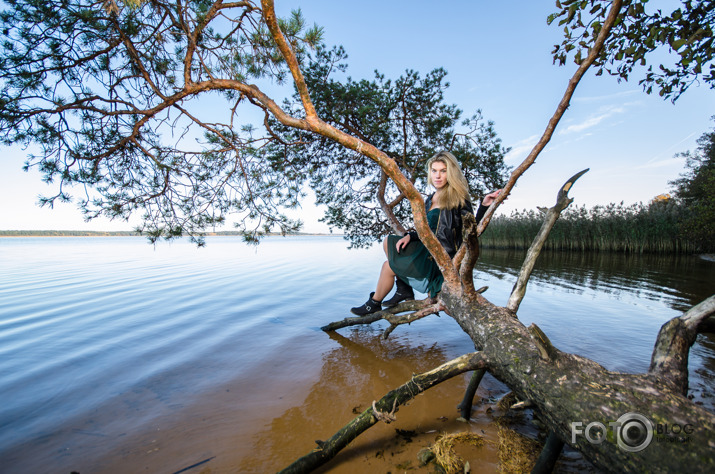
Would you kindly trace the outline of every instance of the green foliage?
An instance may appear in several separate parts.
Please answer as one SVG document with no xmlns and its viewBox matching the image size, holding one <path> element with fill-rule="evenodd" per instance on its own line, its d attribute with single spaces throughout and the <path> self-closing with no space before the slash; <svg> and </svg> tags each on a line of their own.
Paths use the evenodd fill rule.
<svg viewBox="0 0 715 474">
<path fill-rule="evenodd" d="M 626 206 L 612 203 L 605 206 L 567 208 L 556 222 L 544 245 L 544 249 L 576 251 L 611 251 L 635 253 L 690 253 L 703 249 L 682 232 L 680 225 L 685 207 L 674 200 L 653 201 L 649 205 L 637 204 Z M 545 219 L 540 212 L 524 210 L 520 212 L 514 212 L 509 216 L 498 216 L 492 220 L 487 231 L 482 235 L 480 242 L 484 247 L 528 249 Z"/>
<path fill-rule="evenodd" d="M 470 184 L 473 202 L 478 202 L 485 193 L 504 185 L 509 170 L 502 160 L 509 149 L 502 146 L 491 122 L 484 122 L 480 111 L 461 121 L 462 112 L 458 107 L 444 102 L 444 91 L 448 86 L 444 69 L 435 69 L 423 77 L 415 71 L 409 71 L 393 81 L 376 71 L 374 80 L 354 80 L 349 77 L 341 82 L 332 78 L 333 74 L 346 72 L 346 52 L 341 48 L 328 49 L 319 47 L 304 66 L 303 72 L 318 114 L 324 120 L 338 129 L 371 143 L 395 160 L 404 174 L 420 189 L 426 190 L 426 161 L 440 149 L 450 150 L 456 155 Z M 306 170 L 319 204 L 324 204 L 328 207 L 322 221 L 345 232 L 353 246 L 366 246 L 390 231 L 391 226 L 378 200 L 383 199 L 386 206 L 406 228 L 411 227 L 412 214 L 408 203 L 375 163 L 329 139 L 286 128 L 272 120 L 272 129 L 282 140 L 271 145 L 274 163 L 290 163 L 294 168 Z M 296 96 L 284 107 L 295 115 L 300 115 L 300 99 Z"/>
<path fill-rule="evenodd" d="M 700 80 L 715 88 L 715 39 L 713 35 L 715 28 L 715 3 L 711 0 L 680 0 L 678 7 L 669 13 L 656 9 L 658 2 L 650 3 L 646 0 L 624 0 L 621 14 L 597 61 L 597 75 L 606 72 L 626 81 L 640 67 L 648 66 L 644 76 L 639 82 L 648 94 L 656 90 L 663 98 L 671 98 L 674 102 L 692 84 Z M 579 64 L 587 54 L 601 28 L 612 2 L 601 0 L 564 0 L 555 2 L 559 10 L 548 17 L 548 24 L 558 21 L 558 26 L 564 28 L 564 40 L 560 45 L 556 45 L 553 54 L 554 62 L 564 65 L 570 55 Z M 666 50 L 671 53 L 672 64 L 648 65 L 657 50 Z"/>
<path fill-rule="evenodd" d="M 88 220 L 100 215 L 123 220 L 136 213 L 144 215 L 141 229 L 152 241 L 188 234 L 202 244 L 201 233 L 234 218 L 250 243 L 276 228 L 283 233 L 298 231 L 302 222 L 288 218 L 284 210 L 297 207 L 306 181 L 312 185 L 320 203 L 329 206 L 325 221 L 348 232 L 356 243 L 366 243 L 388 229 L 378 198 L 394 201 L 388 208 L 409 226 L 410 212 L 399 200 L 394 185 L 384 180 L 378 165 L 328 139 L 279 125 L 272 117 L 276 104 L 259 89 L 290 78 L 287 63 L 265 25 L 260 9 L 253 2 L 172 1 L 9 0 L 0 15 L 2 46 L 0 54 L 0 138 L 2 142 L 35 145 L 39 152 L 30 156 L 24 166 L 39 169 L 47 182 L 57 183 L 58 194 L 42 198 L 47 205 L 72 199 L 71 191 L 80 190 L 79 204 Z M 461 110 L 443 103 L 445 71 L 435 70 L 423 78 L 412 70 L 393 82 L 378 74 L 373 81 L 333 80 L 330 73 L 344 70 L 342 49 L 326 50 L 322 45 L 322 28 L 308 27 L 299 10 L 277 21 L 302 66 L 319 114 L 331 125 L 366 140 L 395 158 L 412 181 L 423 186 L 425 160 L 440 148 L 452 149 L 462 160 L 476 197 L 502 184 L 507 170 L 502 160 L 505 152 L 490 123 L 484 123 L 479 112 L 459 125 Z M 268 118 L 265 132 L 240 120 L 245 107 L 260 107 Z M 306 116 L 297 98 L 284 105 L 284 111 L 298 118 Z"/>
<path fill-rule="evenodd" d="M 715 251 L 715 130 L 704 133 L 698 140 L 698 149 L 694 152 L 687 151 L 681 155 L 686 158 L 686 172 L 681 174 L 679 178 L 671 182 L 675 195 L 683 203 L 684 215 L 681 230 L 691 240 L 706 251 Z"/>
<path fill-rule="evenodd" d="M 236 215 L 249 241 L 275 226 L 282 232 L 293 232 L 301 223 L 285 217 L 283 209 L 297 206 L 301 181 L 275 173 L 265 163 L 262 148 L 270 138 L 257 134 L 252 128 L 233 123 L 247 81 L 281 81 L 286 77 L 286 63 L 263 24 L 260 10 L 251 4 L 196 1 L 109 2 L 85 0 L 8 0 L 0 14 L 0 137 L 3 143 L 33 145 L 38 152 L 28 158 L 25 167 L 39 169 L 47 182 L 57 183 L 58 194 L 43 199 L 49 206 L 56 200 L 70 200 L 70 190 L 79 190 L 78 203 L 88 219 L 101 215 L 122 220 L 135 213 L 144 214 L 142 229 L 152 240 L 183 235 L 199 236 L 203 230 L 225 222 L 229 214 Z M 320 41 L 320 28 L 307 29 L 299 11 L 283 23 L 288 41 L 301 53 Z M 207 107 L 206 101 L 223 101 L 224 107 Z"/>
</svg>

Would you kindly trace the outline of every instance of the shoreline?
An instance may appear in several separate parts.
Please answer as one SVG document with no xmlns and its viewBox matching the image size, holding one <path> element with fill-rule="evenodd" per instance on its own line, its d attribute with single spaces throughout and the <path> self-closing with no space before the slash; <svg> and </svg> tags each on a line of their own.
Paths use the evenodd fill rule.
<svg viewBox="0 0 715 474">
<path fill-rule="evenodd" d="M 19 230 L 0 230 L 0 238 L 27 237 L 147 237 L 144 235 L 134 231 L 84 231 L 62 230 L 37 230 L 33 231 Z M 292 233 L 288 234 L 274 233 L 265 234 L 266 237 L 271 236 L 293 237 L 308 236 L 324 236 L 328 237 L 341 236 L 344 234 L 315 233 Z M 214 236 L 242 236 L 241 232 L 229 231 L 223 231 L 219 232 L 208 232 L 203 235 L 207 237 Z"/>
<path fill-rule="evenodd" d="M 135 231 L 92 231 L 70 230 L 0 230 L 0 239 L 5 238 L 16 238 L 39 237 L 49 238 L 68 237 L 147 237 Z M 283 234 L 279 233 L 268 233 L 263 237 L 273 237 L 277 236 L 284 237 L 345 237 L 345 234 L 329 233 L 304 233 L 300 232 Z M 206 232 L 203 237 L 241 237 L 242 233 L 234 231 L 220 231 L 218 232 Z M 710 262 L 715 262 L 715 254 L 706 252 L 704 253 L 696 253 L 688 254 Z M 526 248 L 517 248 L 519 249 L 496 247 L 482 244 L 482 249 L 497 250 L 526 250 Z M 587 253 L 597 252 L 618 253 L 623 253 L 618 251 L 610 251 L 588 250 Z M 662 252 L 667 255 L 674 255 L 679 254 L 679 252 Z M 574 250 L 575 253 L 583 253 L 583 250 Z M 552 251 L 555 249 L 543 249 L 546 251 Z M 652 254 L 652 252 L 644 252 L 647 254 Z M 180 239 L 189 236 L 181 236 Z M 558 252 L 564 251 L 562 250 L 555 250 Z"/>
</svg>

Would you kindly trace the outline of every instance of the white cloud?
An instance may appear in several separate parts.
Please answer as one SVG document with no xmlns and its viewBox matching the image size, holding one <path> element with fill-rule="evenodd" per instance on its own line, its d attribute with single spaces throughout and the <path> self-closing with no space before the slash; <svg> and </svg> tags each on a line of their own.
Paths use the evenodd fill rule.
<svg viewBox="0 0 715 474">
<path fill-rule="evenodd" d="M 668 167 L 672 166 L 683 167 L 685 162 L 685 158 L 665 158 L 667 159 L 655 160 L 651 160 L 644 164 L 638 166 L 633 169 L 650 169 Z"/>
<path fill-rule="evenodd" d="M 698 133 L 693 132 L 669 146 L 664 148 L 657 154 L 650 159 L 644 166 L 647 166 L 651 163 L 664 163 L 671 164 L 676 163 L 683 167 L 686 158 L 680 157 L 664 157 L 664 155 L 673 154 L 678 150 L 682 151 L 680 147 L 684 143 L 690 141 Z M 659 165 L 664 167 L 665 165 Z M 653 167 L 659 166 L 657 165 Z"/>
<path fill-rule="evenodd" d="M 636 102 L 624 103 L 616 105 L 603 106 L 595 113 L 587 117 L 578 123 L 574 123 L 558 130 L 558 135 L 561 136 L 579 133 L 579 140 L 591 135 L 592 133 L 584 133 L 584 131 L 592 128 L 615 116 L 626 114 L 630 105 L 636 104 Z M 541 137 L 541 135 L 533 135 L 511 145 L 512 148 L 505 158 L 506 163 L 512 163 L 520 160 L 527 156 Z M 616 94 L 613 96 L 620 96 L 625 94 Z"/>
<path fill-rule="evenodd" d="M 610 118 L 618 114 L 622 114 L 626 112 L 626 107 L 622 105 L 616 106 L 602 107 L 597 115 L 591 115 L 579 123 L 567 126 L 567 127 L 559 132 L 562 135 L 581 132 L 596 126 L 605 120 Z"/>
<path fill-rule="evenodd" d="M 587 97 L 577 97 L 573 98 L 571 102 L 574 103 L 602 102 L 606 102 L 611 101 L 615 99 L 620 100 L 622 97 L 631 96 L 635 94 L 641 94 L 643 91 L 636 89 L 633 89 L 606 95 Z"/>
<path fill-rule="evenodd" d="M 505 157 L 505 162 L 510 163 L 520 160 L 527 156 L 530 151 L 531 151 L 538 141 L 542 135 L 533 135 L 529 137 L 521 140 L 512 145 L 509 153 Z"/>
</svg>

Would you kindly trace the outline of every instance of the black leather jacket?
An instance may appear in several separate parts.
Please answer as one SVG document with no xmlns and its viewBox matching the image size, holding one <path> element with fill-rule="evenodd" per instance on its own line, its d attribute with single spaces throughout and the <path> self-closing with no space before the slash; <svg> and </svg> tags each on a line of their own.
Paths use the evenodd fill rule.
<svg viewBox="0 0 715 474">
<path fill-rule="evenodd" d="M 452 209 L 441 209 L 435 236 L 445 249 L 450 257 L 454 257 L 462 242 L 462 215 L 468 213 L 473 213 L 473 208 L 471 202 L 467 201 L 464 206 Z M 488 207 L 481 204 L 475 218 L 477 223 L 482 219 Z M 414 231 L 410 231 L 410 241 L 419 241 L 418 233 Z M 434 193 L 425 200 L 426 211 L 430 209 L 432 198 Z"/>
</svg>

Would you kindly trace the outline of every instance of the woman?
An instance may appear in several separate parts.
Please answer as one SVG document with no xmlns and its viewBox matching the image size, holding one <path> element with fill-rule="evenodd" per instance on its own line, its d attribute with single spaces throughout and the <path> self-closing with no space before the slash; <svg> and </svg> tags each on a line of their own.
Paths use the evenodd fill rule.
<svg viewBox="0 0 715 474">
<path fill-rule="evenodd" d="M 382 243 L 387 259 L 383 264 L 378 281 L 376 291 L 371 293 L 367 302 L 359 307 L 351 308 L 351 312 L 359 316 L 367 315 L 381 310 L 383 306 L 392 307 L 405 300 L 414 298 L 413 288 L 434 298 L 441 289 L 443 282 L 443 276 L 426 247 L 419 241 L 418 235 L 414 230 L 401 237 L 390 234 Z M 427 218 L 429 226 L 450 257 L 454 256 L 462 241 L 462 214 L 474 212 L 469 197 L 468 184 L 454 155 L 443 150 L 431 158 L 427 163 L 428 184 L 435 188 L 435 192 L 426 199 Z M 477 223 L 502 190 L 498 190 L 487 195 L 482 202 L 476 216 Z M 397 283 L 396 293 L 390 300 L 383 302 L 383 298 L 391 291 L 395 278 Z"/>
</svg>

